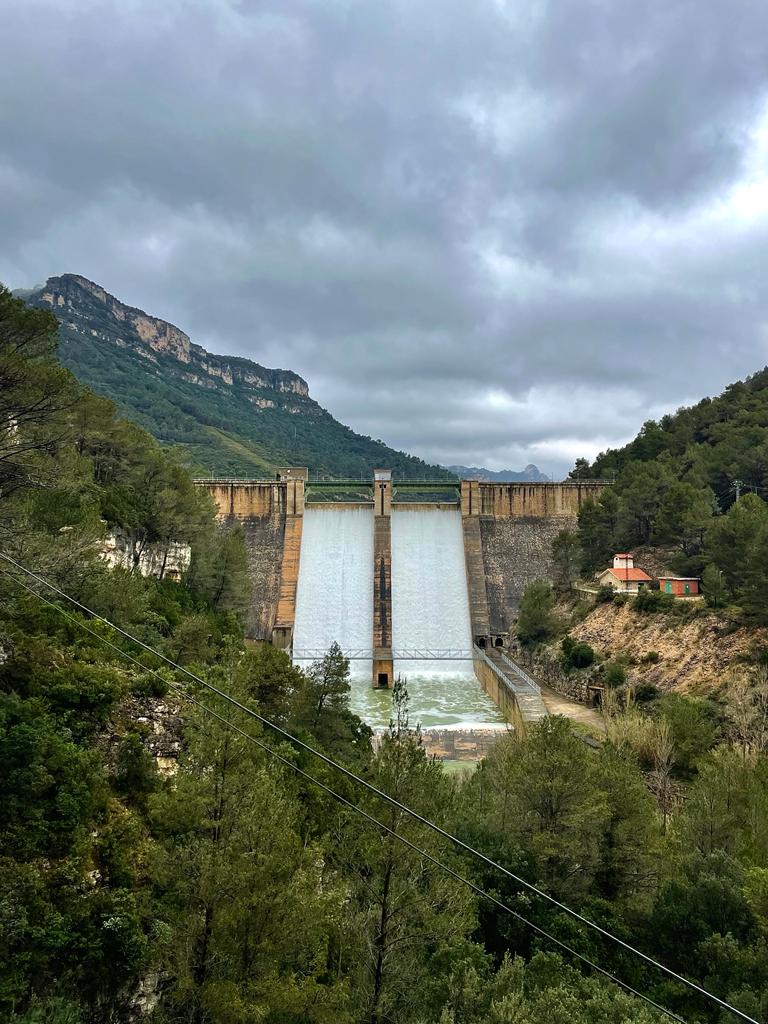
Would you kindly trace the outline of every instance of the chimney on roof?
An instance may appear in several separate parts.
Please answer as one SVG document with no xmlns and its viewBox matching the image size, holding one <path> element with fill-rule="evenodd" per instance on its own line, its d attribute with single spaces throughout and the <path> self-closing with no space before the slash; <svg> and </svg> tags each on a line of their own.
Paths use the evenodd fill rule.
<svg viewBox="0 0 768 1024">
<path fill-rule="evenodd" d="M 634 568 L 634 559 L 632 554 L 626 553 L 618 553 L 614 555 L 613 564 L 613 569 L 630 569 Z"/>
</svg>

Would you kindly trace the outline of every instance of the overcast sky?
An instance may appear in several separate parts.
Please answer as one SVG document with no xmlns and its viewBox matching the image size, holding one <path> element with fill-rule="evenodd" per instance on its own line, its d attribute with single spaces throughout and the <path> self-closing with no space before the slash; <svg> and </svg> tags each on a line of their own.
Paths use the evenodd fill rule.
<svg viewBox="0 0 768 1024">
<path fill-rule="evenodd" d="M 575 459 L 632 437 L 644 420 L 713 392 L 768 363 L 768 2 L 762 0 L 187 0 L 0 0 L 0 280 L 16 288 L 68 271 L 88 276 L 123 300 L 174 322 L 207 348 L 294 370 L 308 379 L 313 397 L 350 426 L 433 461 L 518 469 L 528 462 L 561 476 Z"/>
</svg>

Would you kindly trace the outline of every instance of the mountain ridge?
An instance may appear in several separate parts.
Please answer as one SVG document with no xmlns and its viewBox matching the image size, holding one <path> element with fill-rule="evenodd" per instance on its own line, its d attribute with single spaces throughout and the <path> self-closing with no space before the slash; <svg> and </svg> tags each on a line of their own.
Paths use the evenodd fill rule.
<svg viewBox="0 0 768 1024">
<path fill-rule="evenodd" d="M 449 465 L 444 468 L 454 473 L 462 479 L 469 479 L 496 482 L 548 482 L 550 478 L 535 465 L 530 463 L 521 471 L 508 470 L 494 471 L 481 467 L 471 467 L 460 465 Z"/>
<path fill-rule="evenodd" d="M 116 402 L 121 412 L 165 443 L 182 449 L 188 462 L 199 472 L 237 476 L 270 475 L 280 465 L 305 465 L 314 473 L 348 477 L 368 476 L 375 467 L 388 466 L 401 478 L 453 478 L 452 473 L 357 432 L 341 423 L 310 397 L 308 382 L 291 370 L 271 369 L 245 357 L 216 355 L 195 343 L 176 325 L 122 302 L 97 283 L 76 273 L 51 277 L 39 288 L 16 291 L 30 306 L 51 310 L 60 322 L 58 360 L 87 385 Z"/>
<path fill-rule="evenodd" d="M 70 330 L 77 331 L 81 329 L 78 319 L 83 319 L 76 302 L 78 290 L 88 293 L 98 302 L 102 303 L 118 323 L 133 329 L 143 346 L 155 353 L 164 353 L 191 367 L 197 367 L 212 377 L 217 377 L 227 384 L 239 383 L 309 396 L 308 383 L 292 370 L 270 369 L 246 357 L 224 356 L 208 352 L 204 347 L 192 342 L 187 334 L 171 322 L 147 313 L 143 309 L 127 305 L 93 281 L 80 275 L 67 274 L 49 278 L 44 286 L 28 298 L 36 297 L 35 305 L 48 305 L 57 316 Z M 119 334 L 111 338 L 100 335 L 105 340 L 111 340 L 119 346 L 127 344 Z M 95 328 L 90 327 L 92 336 L 100 337 Z"/>
</svg>

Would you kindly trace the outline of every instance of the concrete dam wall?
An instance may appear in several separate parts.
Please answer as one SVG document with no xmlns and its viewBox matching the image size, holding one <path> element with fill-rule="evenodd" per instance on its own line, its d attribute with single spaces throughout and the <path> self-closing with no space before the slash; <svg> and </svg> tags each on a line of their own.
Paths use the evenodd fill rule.
<svg viewBox="0 0 768 1024">
<path fill-rule="evenodd" d="M 581 504 L 598 496 L 606 484 L 600 481 L 496 484 L 475 481 L 419 483 L 419 502 L 400 501 L 389 470 L 377 470 L 369 485 L 346 481 L 311 483 L 306 470 L 284 469 L 271 481 L 198 480 L 214 499 L 221 522 L 241 524 L 245 534 L 253 593 L 246 636 L 295 651 L 326 649 L 334 638 L 355 649 L 375 687 L 391 688 L 396 670 L 405 670 L 413 647 L 504 646 L 522 592 L 533 579 L 551 577 L 551 543 L 559 530 L 575 527 Z M 462 601 L 469 618 L 459 631 L 467 640 L 443 641 Z M 458 544 L 459 563 L 440 540 L 442 527 L 453 548 Z M 424 502 L 422 491 L 440 492 L 441 501 Z M 338 500 L 346 485 L 355 492 L 355 501 Z M 477 676 L 487 678 L 489 666 L 484 666 Z M 434 575 L 440 564 L 449 576 Z M 455 493 L 453 500 L 445 500 L 446 489 Z M 416 550 L 421 536 L 425 550 Z M 300 608 L 297 624 L 297 592 Z"/>
</svg>

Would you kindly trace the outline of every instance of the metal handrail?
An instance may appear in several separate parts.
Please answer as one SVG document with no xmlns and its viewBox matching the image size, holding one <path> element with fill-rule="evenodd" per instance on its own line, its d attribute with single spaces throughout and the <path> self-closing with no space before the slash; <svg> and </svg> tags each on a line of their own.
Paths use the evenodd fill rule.
<svg viewBox="0 0 768 1024">
<path fill-rule="evenodd" d="M 448 649 L 393 649 L 387 652 L 394 660 L 426 660 L 473 661 L 473 650 L 461 648 L 450 648 Z M 294 660 L 320 660 L 328 654 L 328 649 L 294 649 L 292 653 Z M 349 660 L 373 660 L 375 655 L 374 649 L 365 649 L 357 648 L 342 650 L 342 656 Z"/>
<path fill-rule="evenodd" d="M 521 678 L 540 695 L 541 689 L 538 683 L 513 660 L 504 653 L 500 651 L 500 655 L 503 661 Z"/>
<path fill-rule="evenodd" d="M 504 660 L 518 677 L 517 680 L 506 673 L 478 646 L 474 645 L 476 655 L 484 660 L 499 678 L 503 680 L 516 692 L 521 692 L 525 689 L 532 690 L 539 696 L 541 695 L 540 687 L 532 678 L 502 653 L 498 652 Z"/>
<path fill-rule="evenodd" d="M 528 687 L 519 684 L 492 661 L 482 649 L 474 645 L 475 655 L 477 659 L 482 659 L 497 677 L 505 689 L 512 692 L 511 693 L 517 704 L 517 698 L 526 693 L 530 692 Z"/>
</svg>

